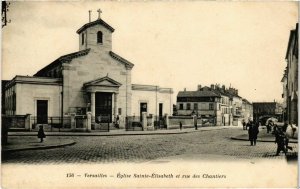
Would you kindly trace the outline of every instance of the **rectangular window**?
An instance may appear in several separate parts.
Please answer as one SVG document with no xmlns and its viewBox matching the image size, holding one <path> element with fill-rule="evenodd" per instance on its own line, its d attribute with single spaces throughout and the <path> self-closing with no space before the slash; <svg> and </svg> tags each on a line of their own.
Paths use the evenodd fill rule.
<svg viewBox="0 0 300 189">
<path fill-rule="evenodd" d="M 198 110 L 198 104 L 196 103 L 194 103 L 194 110 Z"/>
<path fill-rule="evenodd" d="M 209 103 L 209 110 L 213 110 L 214 109 L 213 104 L 214 103 Z"/>
<path fill-rule="evenodd" d="M 185 109 L 190 110 L 191 108 L 191 104 L 189 103 L 187 103 L 187 108 Z"/>
<path fill-rule="evenodd" d="M 122 115 L 122 108 L 118 108 L 118 115 Z"/>
<path fill-rule="evenodd" d="M 179 109 L 182 110 L 183 110 L 183 104 L 179 104 Z"/>
</svg>

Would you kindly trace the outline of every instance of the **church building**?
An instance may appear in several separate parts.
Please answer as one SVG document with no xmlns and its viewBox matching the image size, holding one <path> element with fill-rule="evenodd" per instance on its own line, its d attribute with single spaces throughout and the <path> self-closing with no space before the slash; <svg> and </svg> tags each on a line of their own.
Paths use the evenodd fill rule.
<svg viewBox="0 0 300 189">
<path fill-rule="evenodd" d="M 155 115 L 172 115 L 172 96 L 173 92 L 172 88 L 163 88 L 153 85 L 146 85 L 132 84 L 131 75 L 134 64 L 112 51 L 112 34 L 115 29 L 101 19 L 100 14 L 97 20 L 87 23 L 77 30 L 79 41 L 79 51 L 61 56 L 40 70 L 32 76 L 16 76 L 6 84 L 5 91 L 5 115 L 23 115 L 30 114 L 37 117 L 37 123 L 47 123 L 48 117 L 63 117 L 71 114 L 80 115 L 84 115 L 90 111 L 94 120 L 99 116 L 106 116 L 111 124 L 117 117 L 124 121 L 125 117 L 135 115 L 140 116 L 142 112 Z"/>
</svg>

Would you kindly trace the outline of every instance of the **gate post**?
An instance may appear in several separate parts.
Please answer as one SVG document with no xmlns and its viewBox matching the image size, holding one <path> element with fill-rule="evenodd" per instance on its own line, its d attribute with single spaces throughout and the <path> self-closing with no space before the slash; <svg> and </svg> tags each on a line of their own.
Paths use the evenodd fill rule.
<svg viewBox="0 0 300 189">
<path fill-rule="evenodd" d="M 87 112 L 87 132 L 90 132 L 91 130 L 91 123 L 92 113 L 91 112 Z"/>
<path fill-rule="evenodd" d="M 165 114 L 165 118 L 166 130 L 168 128 L 169 124 L 169 115 L 167 114 Z"/>
<path fill-rule="evenodd" d="M 26 114 L 25 119 L 25 129 L 28 129 L 30 132 L 32 130 L 31 119 L 31 114 Z"/>
<path fill-rule="evenodd" d="M 147 113 L 146 112 L 142 112 L 142 125 L 144 131 L 147 127 Z"/>
<path fill-rule="evenodd" d="M 74 131 L 75 129 L 75 123 L 76 125 L 75 120 L 75 113 L 71 113 L 70 118 L 71 116 L 71 130 Z"/>
</svg>

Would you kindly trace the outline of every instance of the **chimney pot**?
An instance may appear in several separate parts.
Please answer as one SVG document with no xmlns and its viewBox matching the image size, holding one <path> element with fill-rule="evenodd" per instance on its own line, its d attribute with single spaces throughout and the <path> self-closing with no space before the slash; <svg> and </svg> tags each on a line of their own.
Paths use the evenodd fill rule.
<svg viewBox="0 0 300 189">
<path fill-rule="evenodd" d="M 200 85 L 197 86 L 198 91 L 201 91 L 199 90 L 203 87 Z"/>
</svg>

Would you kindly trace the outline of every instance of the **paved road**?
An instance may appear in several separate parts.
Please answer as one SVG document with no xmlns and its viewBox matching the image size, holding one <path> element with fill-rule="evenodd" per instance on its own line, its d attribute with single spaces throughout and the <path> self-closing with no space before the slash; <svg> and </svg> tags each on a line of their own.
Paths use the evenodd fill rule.
<svg viewBox="0 0 300 189">
<path fill-rule="evenodd" d="M 200 160 L 212 157 L 219 160 L 246 159 L 264 159 L 269 158 L 284 159 L 283 155 L 279 156 L 275 156 L 276 148 L 276 143 L 262 142 L 257 144 L 257 146 L 250 146 L 248 141 L 243 141 L 231 140 L 230 137 L 239 135 L 245 132 L 240 128 L 232 128 L 228 129 L 214 130 L 190 133 L 169 135 L 154 135 L 132 136 L 103 136 L 99 137 L 95 136 L 67 136 L 65 137 L 76 141 L 75 145 L 61 148 L 42 150 L 34 150 L 15 152 L 2 154 L 2 163 L 44 163 L 48 164 L 71 163 L 88 163 L 135 162 L 142 162 L 155 161 L 169 157 L 173 159 L 184 157 L 186 159 Z M 54 140 L 57 138 L 53 137 L 47 137 L 47 140 Z M 297 150 L 298 144 L 291 144 Z"/>
</svg>

